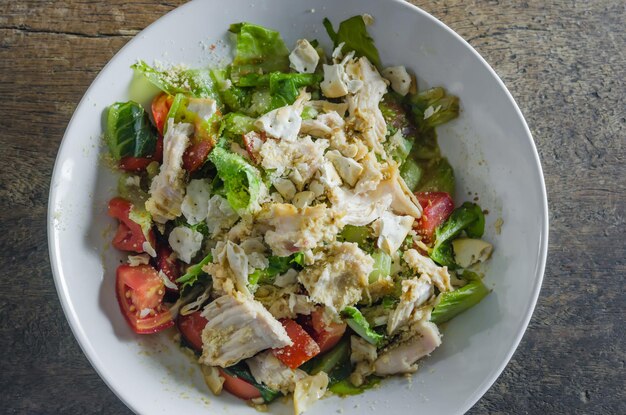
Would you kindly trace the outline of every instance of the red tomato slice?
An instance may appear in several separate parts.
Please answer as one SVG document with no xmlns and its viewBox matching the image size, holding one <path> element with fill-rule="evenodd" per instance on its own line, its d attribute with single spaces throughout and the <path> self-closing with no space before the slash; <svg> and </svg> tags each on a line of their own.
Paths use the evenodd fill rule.
<svg viewBox="0 0 626 415">
<path fill-rule="evenodd" d="M 201 167 L 205 162 L 209 154 L 213 147 L 213 143 L 207 140 L 203 140 L 192 144 L 188 147 L 183 155 L 183 167 L 190 173 L 195 171 Z"/>
<path fill-rule="evenodd" d="M 157 250 L 156 264 L 156 268 L 164 273 L 172 283 L 178 286 L 176 281 L 181 275 L 179 267 L 178 262 L 172 255 L 173 251 L 170 247 L 166 245 L 161 245 Z M 171 289 L 167 288 L 168 292 Z"/>
<path fill-rule="evenodd" d="M 344 334 L 347 326 L 344 322 L 338 323 L 333 322 L 329 323 L 325 322 L 323 318 L 323 308 L 317 308 L 311 315 L 311 320 L 312 336 L 319 346 L 321 354 L 331 349 L 340 341 Z"/>
<path fill-rule="evenodd" d="M 294 320 L 286 319 L 280 320 L 292 341 L 294 345 L 272 350 L 273 354 L 286 365 L 293 369 L 297 368 L 304 363 L 320 353 L 320 348 L 313 338 Z"/>
<path fill-rule="evenodd" d="M 181 334 L 189 345 L 195 350 L 202 353 L 202 332 L 208 321 L 202 316 L 200 310 L 187 315 L 181 315 L 178 317 L 177 326 Z"/>
<path fill-rule="evenodd" d="M 162 136 L 165 123 L 167 119 L 168 114 L 173 101 L 173 96 L 163 92 L 155 97 L 152 102 L 151 108 L 154 122 L 157 129 Z"/>
<path fill-rule="evenodd" d="M 123 315 L 133 330 L 139 334 L 148 334 L 158 332 L 172 326 L 174 322 L 168 308 L 162 304 L 164 292 L 163 283 L 155 269 L 148 265 L 131 266 L 125 264 L 118 266 L 116 278 L 116 290 L 118 302 Z M 147 315 L 141 318 L 141 312 L 146 309 L 150 310 Z"/>
<path fill-rule="evenodd" d="M 143 248 L 143 244 L 146 240 L 140 225 L 136 223 L 129 218 L 129 214 L 132 208 L 132 204 L 128 201 L 119 197 L 115 197 L 109 202 L 108 209 L 108 215 L 119 220 L 120 224 L 112 242 L 114 247 L 120 250 L 141 253 L 145 252 Z M 152 229 L 149 234 L 150 244 L 155 247 L 155 238 Z"/>
<path fill-rule="evenodd" d="M 145 171 L 146 167 L 154 160 L 151 158 L 126 157 L 125 157 L 120 160 L 119 164 L 119 168 L 125 171 L 130 172 L 138 172 Z"/>
<path fill-rule="evenodd" d="M 225 379 L 223 387 L 227 391 L 241 399 L 246 400 L 254 399 L 262 396 L 259 390 L 251 384 L 244 380 L 238 377 L 232 376 L 228 374 L 222 369 L 218 368 L 220 375 Z"/>
<path fill-rule="evenodd" d="M 454 209 L 454 203 L 450 195 L 445 192 L 419 192 L 415 194 L 419 202 L 423 209 L 422 217 L 416 221 L 416 229 L 419 234 L 423 236 L 426 242 L 432 242 L 436 228 L 444 222 L 450 215 Z"/>
</svg>

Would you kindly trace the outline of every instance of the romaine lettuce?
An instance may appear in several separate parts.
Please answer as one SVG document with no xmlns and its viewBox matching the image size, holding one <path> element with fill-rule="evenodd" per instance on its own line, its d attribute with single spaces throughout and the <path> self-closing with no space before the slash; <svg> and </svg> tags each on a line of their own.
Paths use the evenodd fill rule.
<svg viewBox="0 0 626 415">
<path fill-rule="evenodd" d="M 489 290 L 479 278 L 472 280 L 464 286 L 454 291 L 442 293 L 439 301 L 433 310 L 431 316 L 431 321 L 436 324 L 440 324 L 444 323 L 477 304 L 485 297 L 489 294 Z"/>
<path fill-rule="evenodd" d="M 259 171 L 247 162 L 239 155 L 230 152 L 217 145 L 209 155 L 209 159 L 216 167 L 218 176 L 222 181 L 224 185 L 224 191 L 226 198 L 233 209 L 240 214 L 248 213 L 258 205 L 258 200 L 261 194 L 263 184 Z"/>
<path fill-rule="evenodd" d="M 484 215 L 479 205 L 470 202 L 466 202 L 453 211 L 449 218 L 440 226 L 435 230 L 435 244 L 430 255 L 433 260 L 443 266 L 447 266 L 452 269 L 457 268 L 454 258 L 454 254 L 451 241 L 460 235 L 461 231 L 465 231 L 468 236 L 472 238 L 479 238 L 483 236 L 485 223 Z"/>
<path fill-rule="evenodd" d="M 236 53 L 231 68 L 231 78 L 236 84 L 243 75 L 254 73 L 268 73 L 276 71 L 288 72 L 289 68 L 289 51 L 281 37 L 279 32 L 256 25 L 248 23 L 231 24 L 229 31 L 237 35 Z"/>
<path fill-rule="evenodd" d="M 199 98 L 214 98 L 219 104 L 220 100 L 219 94 L 217 93 L 213 78 L 211 76 L 210 70 L 206 69 L 184 69 L 174 68 L 167 71 L 160 71 L 150 66 L 145 62 L 141 60 L 131 66 L 135 70 L 142 74 L 153 84 L 163 91 L 171 95 L 179 93 L 184 93 Z"/>
<path fill-rule="evenodd" d="M 368 58 L 370 62 L 379 67 L 381 63 L 378 51 L 371 36 L 367 32 L 365 21 L 361 15 L 356 15 L 340 23 L 338 30 L 335 32 L 329 19 L 325 18 L 323 22 L 329 36 L 336 47 L 341 43 L 345 43 L 343 52 L 351 51 L 355 51 L 356 56 L 364 56 Z"/>
</svg>

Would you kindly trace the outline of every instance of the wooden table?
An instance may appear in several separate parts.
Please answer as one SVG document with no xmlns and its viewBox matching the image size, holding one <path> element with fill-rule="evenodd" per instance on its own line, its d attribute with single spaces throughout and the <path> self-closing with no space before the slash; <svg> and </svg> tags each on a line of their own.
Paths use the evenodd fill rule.
<svg viewBox="0 0 626 415">
<path fill-rule="evenodd" d="M 543 165 L 550 201 L 550 253 L 542 292 L 528 331 L 507 368 L 489 392 L 475 406 L 470 413 L 535 414 L 626 413 L 624 278 L 626 274 L 625 226 L 626 58 L 626 3 L 622 0 L 568 1 L 418 1 L 414 2 L 446 23 L 472 44 L 498 72 L 518 102 L 532 130 Z M 0 2 L 0 250 L 2 257 L 2 276 L 0 280 L 0 412 L 10 414 L 121 414 L 130 412 L 102 382 L 81 352 L 64 317 L 53 285 L 46 240 L 46 209 L 49 184 L 56 153 L 64 130 L 79 100 L 100 69 L 132 36 L 183 1 L 154 2 L 142 0 L 89 1 L 27 1 Z"/>
</svg>

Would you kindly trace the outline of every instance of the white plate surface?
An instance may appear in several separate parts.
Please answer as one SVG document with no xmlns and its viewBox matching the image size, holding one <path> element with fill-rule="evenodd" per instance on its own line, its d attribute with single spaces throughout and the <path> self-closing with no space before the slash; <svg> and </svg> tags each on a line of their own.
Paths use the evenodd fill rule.
<svg viewBox="0 0 626 415">
<path fill-rule="evenodd" d="M 444 330 L 444 344 L 425 361 L 410 382 L 401 377 L 383 382 L 381 387 L 358 396 L 344 399 L 332 397 L 320 401 L 309 414 L 329 414 L 341 409 L 343 414 L 385 413 L 463 414 L 483 395 L 505 367 L 525 331 L 539 293 L 547 252 L 548 225 L 546 192 L 537 152 L 528 128 L 514 100 L 493 70 L 464 40 L 432 16 L 402 1 L 349 0 L 331 1 L 228 0 L 191 2 L 162 17 L 130 41 L 104 68 L 83 97 L 70 122 L 57 157 L 49 196 L 49 246 L 55 282 L 67 319 L 86 356 L 111 389 L 135 412 L 145 414 L 255 414 L 254 410 L 228 394 L 213 397 L 202 381 L 198 367 L 172 342 L 173 331 L 154 336 L 134 336 L 120 314 L 114 292 L 114 270 L 122 257 L 108 246 L 113 233 L 114 222 L 106 216 L 106 203 L 115 193 L 116 176 L 100 163 L 102 110 L 115 101 L 127 100 L 132 71 L 128 67 L 138 59 L 186 64 L 190 66 L 215 65 L 229 55 L 227 30 L 230 22 L 249 21 L 279 30 L 290 48 L 299 37 L 318 38 L 328 49 L 330 45 L 321 23 L 326 16 L 335 24 L 353 15 L 367 12 L 376 18 L 370 29 L 385 65 L 405 65 L 417 74 L 421 87 L 443 85 L 461 98 L 462 116 L 439 129 L 440 145 L 455 169 L 457 180 L 457 202 L 477 196 L 482 207 L 489 210 L 485 237 L 497 247 L 486 270 L 488 284 L 495 290 L 480 305 L 452 321 Z M 271 405 L 273 413 L 290 413 L 289 403 Z M 495 233 L 494 222 L 500 217 L 505 221 L 500 235 Z"/>
</svg>

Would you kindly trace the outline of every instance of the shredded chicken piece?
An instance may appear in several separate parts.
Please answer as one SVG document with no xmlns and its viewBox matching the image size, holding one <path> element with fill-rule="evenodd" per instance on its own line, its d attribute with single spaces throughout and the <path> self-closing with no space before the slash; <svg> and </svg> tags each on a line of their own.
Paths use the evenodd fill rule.
<svg viewBox="0 0 626 415">
<path fill-rule="evenodd" d="M 253 356 L 263 350 L 288 346 L 293 344 L 281 323 L 277 320 L 258 302 L 245 296 L 237 291 L 232 295 L 225 295 L 218 298 L 206 306 L 201 315 L 209 321 L 202 332 L 203 352 L 199 362 L 211 366 L 227 367 L 235 364 L 242 360 Z"/>
<path fill-rule="evenodd" d="M 270 247 L 274 255 L 287 256 L 295 252 L 314 248 L 323 242 L 331 242 L 339 231 L 337 214 L 322 204 L 313 206 L 309 206 L 299 209 L 290 204 L 272 203 L 265 205 L 257 219 L 261 223 L 268 224 L 270 228 L 265 235 L 265 241 Z"/>
<path fill-rule="evenodd" d="M 434 294 L 433 284 L 427 276 L 426 277 L 414 278 L 402 281 L 402 293 L 400 297 L 400 301 L 396 307 L 391 313 L 388 318 L 387 331 L 388 335 L 393 335 L 403 326 L 410 322 L 414 310 L 430 299 Z"/>
<path fill-rule="evenodd" d="M 213 277 L 213 286 L 216 292 L 220 294 L 232 294 L 237 291 L 242 293 L 247 296 L 252 296 L 247 286 L 249 269 L 248 264 L 248 257 L 244 249 L 240 246 L 230 241 L 219 241 L 212 250 L 213 262 L 206 265 L 201 269 Z"/>
<path fill-rule="evenodd" d="M 452 291 L 453 289 L 450 282 L 450 276 L 447 267 L 440 267 L 430 258 L 419 254 L 417 250 L 413 249 L 409 249 L 404 253 L 403 258 L 410 268 L 424 276 L 428 277 L 437 287 L 442 292 Z"/>
<path fill-rule="evenodd" d="M 386 129 L 386 123 L 382 114 L 379 108 L 379 104 L 387 89 L 387 81 L 378 72 L 375 67 L 371 64 L 367 58 L 361 57 L 354 63 L 347 64 L 347 72 L 363 82 L 363 86 L 353 95 L 349 95 L 347 99 L 350 115 L 353 120 L 355 130 L 359 131 L 367 145 L 378 154 L 386 154 L 381 143 L 385 141 Z"/>
<path fill-rule="evenodd" d="M 381 353 L 374 363 L 375 373 L 379 376 L 385 376 L 404 373 L 411 373 L 417 370 L 416 362 L 420 359 L 432 353 L 441 343 L 441 336 L 436 325 L 424 319 L 411 325 L 406 331 L 402 332 L 399 339 Z"/>
<path fill-rule="evenodd" d="M 146 201 L 145 206 L 146 210 L 151 214 L 155 222 L 163 224 L 169 220 L 173 220 L 182 214 L 181 207 L 185 193 L 184 170 L 182 167 L 182 158 L 188 144 L 190 135 L 193 133 L 194 129 L 193 125 L 185 123 L 174 124 L 173 118 L 169 118 L 167 126 L 167 132 L 164 137 L 164 142 L 163 161 L 159 173 L 152 181 L 150 189 L 150 198 Z"/>
<path fill-rule="evenodd" d="M 265 385 L 284 394 L 292 393 L 295 388 L 296 382 L 308 376 L 303 370 L 290 368 L 283 363 L 270 351 L 265 351 L 245 361 L 250 369 L 252 375 L 257 382 Z"/>
<path fill-rule="evenodd" d="M 335 242 L 323 248 L 323 259 L 304 269 L 299 275 L 299 280 L 307 290 L 311 299 L 316 302 L 340 311 L 346 307 L 357 303 L 361 298 L 363 290 L 368 286 L 368 277 L 373 268 L 374 260 L 359 248 L 357 244 L 345 242 L 341 243 Z"/>
</svg>

